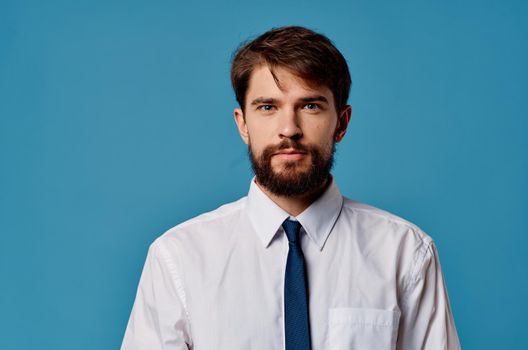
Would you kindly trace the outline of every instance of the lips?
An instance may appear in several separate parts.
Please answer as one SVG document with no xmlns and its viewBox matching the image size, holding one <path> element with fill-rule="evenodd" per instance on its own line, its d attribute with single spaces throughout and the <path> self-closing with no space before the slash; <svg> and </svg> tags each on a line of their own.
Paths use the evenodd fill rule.
<svg viewBox="0 0 528 350">
<path fill-rule="evenodd" d="M 284 149 L 275 153 L 274 155 L 281 159 L 286 160 L 293 161 L 302 159 L 307 153 L 307 152 L 302 151 L 294 149 Z"/>
<path fill-rule="evenodd" d="M 300 150 L 290 149 L 284 149 L 275 153 L 274 155 L 289 155 L 302 154 L 306 154 L 306 152 Z"/>
</svg>

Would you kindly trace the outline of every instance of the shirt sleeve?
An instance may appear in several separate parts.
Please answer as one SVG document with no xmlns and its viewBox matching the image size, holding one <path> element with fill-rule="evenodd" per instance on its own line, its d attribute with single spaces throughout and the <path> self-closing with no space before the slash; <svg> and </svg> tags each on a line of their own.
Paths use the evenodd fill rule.
<svg viewBox="0 0 528 350">
<path fill-rule="evenodd" d="M 165 252 L 165 248 L 157 240 L 150 247 L 142 273 L 135 300 L 120 350 L 171 350 L 192 349 L 192 344 L 190 336 L 188 317 L 184 306 L 185 296 L 174 264 Z"/>
<path fill-rule="evenodd" d="M 427 349 L 436 350 L 454 350 L 461 349 L 449 302 L 447 291 L 440 264 L 437 250 L 433 242 L 424 242 L 415 261 L 414 270 L 405 290 L 402 302 L 402 319 L 400 323 L 398 334 L 397 349 L 402 350 Z"/>
</svg>

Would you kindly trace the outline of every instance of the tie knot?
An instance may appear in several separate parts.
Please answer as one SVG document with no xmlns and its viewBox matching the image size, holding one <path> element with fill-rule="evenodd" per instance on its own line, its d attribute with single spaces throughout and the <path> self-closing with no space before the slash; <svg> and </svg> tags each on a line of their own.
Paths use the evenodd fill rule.
<svg viewBox="0 0 528 350">
<path fill-rule="evenodd" d="M 286 219 L 283 223 L 282 225 L 284 229 L 287 236 L 289 242 L 292 243 L 297 243 L 298 241 L 301 224 L 297 221 Z"/>
</svg>

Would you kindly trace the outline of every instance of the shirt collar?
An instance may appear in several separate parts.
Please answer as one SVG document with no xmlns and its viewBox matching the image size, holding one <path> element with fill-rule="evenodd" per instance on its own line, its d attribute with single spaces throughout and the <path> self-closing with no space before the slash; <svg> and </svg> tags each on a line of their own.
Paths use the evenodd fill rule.
<svg viewBox="0 0 528 350">
<path fill-rule="evenodd" d="M 296 218 L 301 224 L 310 239 L 322 250 L 325 243 L 341 211 L 343 203 L 343 198 L 332 177 L 331 183 L 322 195 L 300 214 Z M 255 182 L 253 177 L 248 194 L 248 214 L 251 222 L 264 245 L 267 248 L 279 230 L 282 224 L 290 215 L 269 198 L 259 187 Z"/>
</svg>

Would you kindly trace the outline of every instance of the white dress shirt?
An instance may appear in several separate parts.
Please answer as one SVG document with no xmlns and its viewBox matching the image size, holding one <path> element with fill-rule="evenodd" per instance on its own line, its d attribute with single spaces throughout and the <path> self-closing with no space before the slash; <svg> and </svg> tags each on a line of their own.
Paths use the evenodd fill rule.
<svg viewBox="0 0 528 350">
<path fill-rule="evenodd" d="M 288 242 L 281 225 L 290 215 L 278 206 L 252 180 L 248 196 L 187 221 L 169 230 L 153 242 L 149 250 L 122 345 L 123 350 L 193 349 L 197 350 L 248 349 L 284 349 L 284 327 L 283 294 Z M 301 223 L 301 242 L 307 270 L 311 340 L 313 350 L 372 349 L 460 349 L 459 343 L 436 248 L 431 238 L 413 224 L 387 212 L 343 197 L 333 180 L 322 196 L 295 218 Z"/>
</svg>

